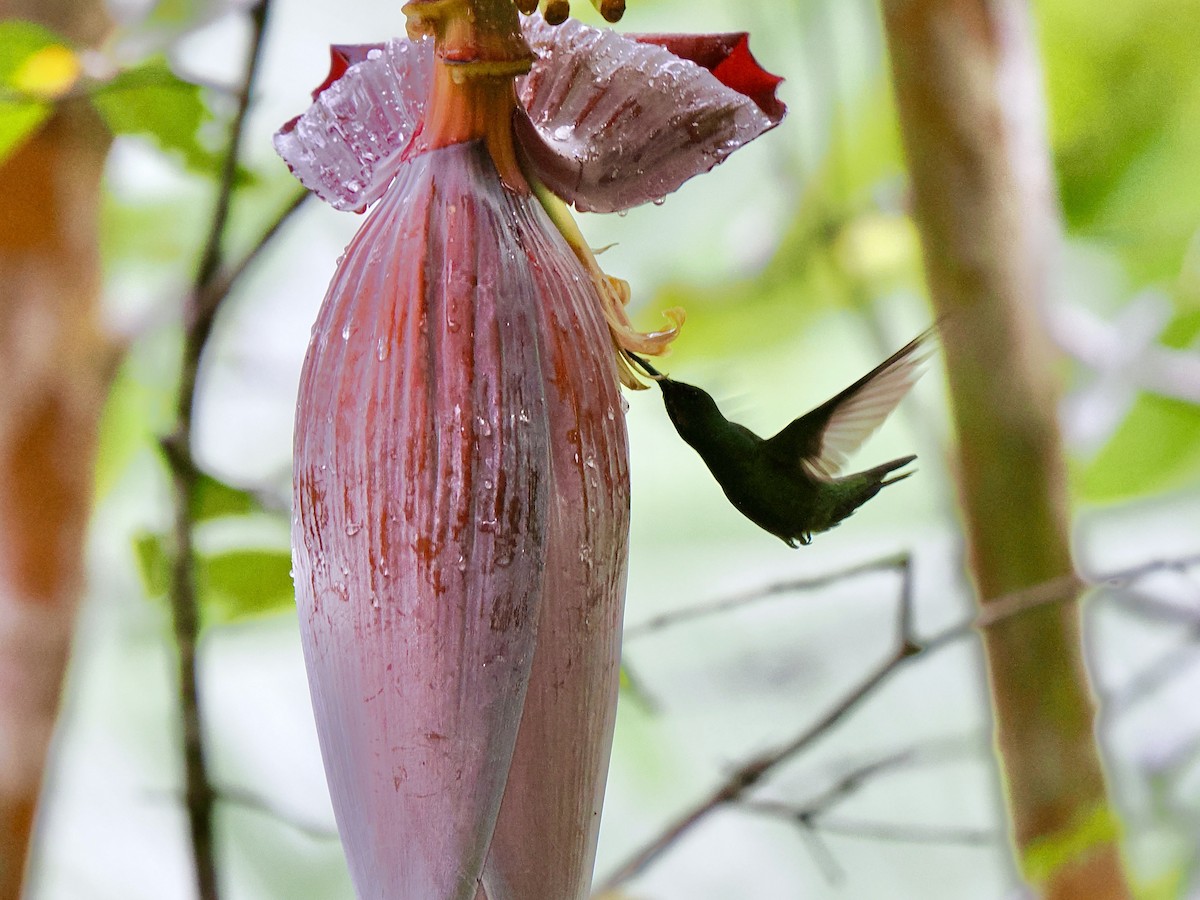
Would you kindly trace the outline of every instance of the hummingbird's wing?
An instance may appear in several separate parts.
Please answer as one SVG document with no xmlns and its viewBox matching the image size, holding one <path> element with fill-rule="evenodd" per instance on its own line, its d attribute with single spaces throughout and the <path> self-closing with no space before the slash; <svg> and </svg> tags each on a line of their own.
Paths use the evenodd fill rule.
<svg viewBox="0 0 1200 900">
<path fill-rule="evenodd" d="M 828 401 L 795 420 L 766 442 L 766 450 L 774 459 L 791 464 L 798 462 L 809 476 L 825 480 L 835 477 L 848 458 L 886 419 L 920 376 L 922 365 L 932 353 L 924 352 L 937 331 L 931 327 L 866 375 Z"/>
</svg>

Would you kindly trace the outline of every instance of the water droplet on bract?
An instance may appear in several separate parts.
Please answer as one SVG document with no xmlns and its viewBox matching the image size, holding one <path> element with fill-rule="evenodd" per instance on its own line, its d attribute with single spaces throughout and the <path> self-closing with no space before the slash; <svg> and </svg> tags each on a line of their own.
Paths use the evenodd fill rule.
<svg viewBox="0 0 1200 900">
<path fill-rule="evenodd" d="M 615 419 L 615 414 L 612 408 L 609 408 L 606 413 L 607 418 L 611 421 Z"/>
<path fill-rule="evenodd" d="M 492 427 L 489 421 L 485 418 L 479 415 L 476 419 L 476 423 L 478 431 L 481 436 L 490 436 L 492 433 Z"/>
<path fill-rule="evenodd" d="M 480 519 L 478 523 L 478 527 L 481 532 L 492 533 L 496 531 L 498 523 L 496 519 Z"/>
<path fill-rule="evenodd" d="M 522 423 L 527 424 L 532 420 L 527 410 L 521 409 L 518 415 L 518 421 Z"/>
<path fill-rule="evenodd" d="M 629 404 L 627 400 L 623 394 L 620 398 L 621 408 L 623 414 L 627 414 L 629 409 Z"/>
<path fill-rule="evenodd" d="M 377 359 L 382 362 L 387 359 L 390 348 L 389 344 L 386 339 L 381 337 L 377 341 Z"/>
<path fill-rule="evenodd" d="M 345 530 L 346 535 L 351 537 L 356 535 L 362 530 L 362 523 L 355 523 L 351 522 L 346 525 Z"/>
<path fill-rule="evenodd" d="M 570 139 L 573 133 L 573 126 L 563 124 L 556 128 L 552 133 L 553 139 L 559 141 L 565 141 Z"/>
<path fill-rule="evenodd" d="M 596 462 L 594 456 L 589 454 L 584 460 L 584 467 L 591 469 L 596 469 Z"/>
<path fill-rule="evenodd" d="M 357 179 L 352 179 L 346 182 L 345 186 L 348 192 L 352 194 L 358 193 L 362 188 L 361 184 Z"/>
<path fill-rule="evenodd" d="M 370 600 L 371 602 L 371 606 L 375 609 L 380 609 L 381 605 L 380 599 L 376 593 L 372 592 Z"/>
<path fill-rule="evenodd" d="M 350 324 L 345 324 L 341 332 L 342 338 L 344 341 L 348 341 L 352 330 Z"/>
<path fill-rule="evenodd" d="M 494 484 L 493 480 L 489 478 L 483 481 L 483 488 L 489 491 L 494 488 Z"/>
<path fill-rule="evenodd" d="M 335 582 L 333 585 L 333 591 L 343 603 L 349 600 L 349 591 L 347 585 L 343 582 Z"/>
<path fill-rule="evenodd" d="M 367 60 L 374 60 L 379 59 L 382 55 L 382 50 L 378 48 L 374 48 L 369 50 L 367 54 Z"/>
<path fill-rule="evenodd" d="M 665 204 L 666 200 L 665 196 L 661 196 L 653 199 L 652 201 L 653 205 L 662 207 Z"/>
</svg>

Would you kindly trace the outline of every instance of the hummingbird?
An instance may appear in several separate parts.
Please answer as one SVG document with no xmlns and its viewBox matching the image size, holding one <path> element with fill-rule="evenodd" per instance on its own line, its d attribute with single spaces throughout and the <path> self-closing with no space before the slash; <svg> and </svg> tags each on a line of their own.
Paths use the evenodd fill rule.
<svg viewBox="0 0 1200 900">
<path fill-rule="evenodd" d="M 937 326 L 922 333 L 870 372 L 826 402 L 794 420 L 767 440 L 724 416 L 711 396 L 699 387 L 666 377 L 640 356 L 627 354 L 661 389 L 666 411 L 677 432 L 700 456 L 734 507 L 751 521 L 792 547 L 811 544 L 812 535 L 833 528 L 886 486 L 909 477 L 914 471 L 893 474 L 917 459 L 912 454 L 855 474 L 837 475 L 847 459 L 886 419 L 920 376 Z"/>
</svg>

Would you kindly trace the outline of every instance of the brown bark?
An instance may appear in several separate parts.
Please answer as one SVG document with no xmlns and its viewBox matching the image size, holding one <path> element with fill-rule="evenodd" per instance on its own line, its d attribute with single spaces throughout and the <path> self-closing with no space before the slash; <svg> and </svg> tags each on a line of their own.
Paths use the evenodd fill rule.
<svg viewBox="0 0 1200 900">
<path fill-rule="evenodd" d="M 99 185 L 108 140 L 84 103 L 68 103 L 0 169 L 0 362 L 0 573 L 0 900 L 16 900 L 20 892 L 49 742 L 54 727 L 82 581 L 82 552 L 90 506 L 96 429 L 110 363 L 95 323 L 100 276 L 97 240 Z M 0 16 L 33 18 L 80 40 L 95 38 L 100 5 L 72 0 L 23 0 L 0 4 Z"/>
<path fill-rule="evenodd" d="M 1064 459 L 1056 418 L 1057 388 L 1038 312 L 1048 298 L 1060 227 L 1044 127 L 1039 69 L 1027 5 L 1018 0 L 882 0 L 896 95 L 931 297 L 944 322 L 945 359 L 958 438 L 959 488 L 971 566 L 980 598 L 995 598 L 1072 572 Z M 1048 897 L 1099 900 L 1128 896 L 1094 733 L 1094 711 L 1082 659 L 1077 602 L 1036 610 L 984 632 L 996 730 L 1013 830 L 1024 875 Z"/>
</svg>

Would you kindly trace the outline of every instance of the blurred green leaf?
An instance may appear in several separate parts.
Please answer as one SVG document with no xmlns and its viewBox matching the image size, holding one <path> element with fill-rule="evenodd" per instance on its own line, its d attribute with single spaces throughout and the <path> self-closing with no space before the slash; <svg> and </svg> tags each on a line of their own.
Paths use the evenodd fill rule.
<svg viewBox="0 0 1200 900">
<path fill-rule="evenodd" d="M 1088 0 L 1063 0 L 1039 6 L 1058 175 L 1065 214 L 1072 231 L 1108 238 L 1141 280 L 1168 277 L 1177 272 L 1180 253 L 1195 229 L 1200 186 L 1192 173 L 1200 146 L 1200 68 L 1195 65 L 1195 35 L 1200 33 L 1200 0 L 1130 0 L 1106 6 L 1102 16 Z"/>
<path fill-rule="evenodd" d="M 199 522 L 230 515 L 242 515 L 262 510 L 261 504 L 251 492 L 232 486 L 206 473 L 201 473 L 196 484 L 196 491 L 193 498 L 192 517 L 194 521 Z"/>
<path fill-rule="evenodd" d="M 168 28 L 174 30 L 182 30 L 190 26 L 199 19 L 199 14 L 205 5 L 197 0 L 158 0 L 139 27 L 162 28 Z"/>
<path fill-rule="evenodd" d="M 49 104 L 33 101 L 0 100 L 0 163 L 4 162 L 28 137 L 32 135 L 49 114 L 51 108 Z"/>
<path fill-rule="evenodd" d="M 0 84 L 14 88 L 14 78 L 31 56 L 48 47 L 58 45 L 67 46 L 68 42 L 52 31 L 36 23 L 20 20 L 0 21 Z"/>
<path fill-rule="evenodd" d="M 134 550 L 138 568 L 146 595 L 152 597 L 161 597 L 167 593 L 170 579 L 170 560 L 166 552 L 163 535 L 147 532 L 141 532 L 134 537 Z"/>
<path fill-rule="evenodd" d="M 1179 488 L 1200 478 L 1200 409 L 1189 403 L 1148 394 L 1140 397 L 1116 433 L 1099 454 L 1079 475 L 1078 488 L 1083 499 L 1096 502 L 1107 502 Z"/>
<path fill-rule="evenodd" d="M 52 104 L 28 95 L 31 89 L 40 85 L 30 83 L 27 71 L 30 63 L 36 56 L 49 48 L 66 48 L 67 44 L 60 36 L 38 24 L 20 20 L 0 21 L 0 85 L 4 90 L 4 96 L 0 96 L 0 163 L 7 159 L 40 125 L 50 113 Z M 67 87 L 74 79 L 69 72 L 67 82 L 49 86 L 52 95 L 55 88 Z"/>
<path fill-rule="evenodd" d="M 202 624 L 206 626 L 231 622 L 290 609 L 294 602 L 290 552 L 284 550 L 243 548 L 211 554 L 197 554 L 196 583 L 200 599 Z M 150 598 L 164 598 L 169 591 L 171 561 L 166 548 L 166 536 L 143 531 L 134 538 L 134 551 L 144 589 Z"/>
<path fill-rule="evenodd" d="M 1200 407 L 1187 402 L 1150 394 L 1142 394 L 1114 435 L 1100 452 L 1078 475 L 1077 487 L 1083 499 L 1095 502 L 1108 502 L 1177 488 L 1200 479 Z M 1178 316 L 1168 325 L 1161 338 L 1164 345 L 1177 349 L 1191 346 L 1200 334 L 1200 310 L 1192 309 Z"/>
<path fill-rule="evenodd" d="M 289 551 L 253 549 L 240 549 L 201 558 L 197 573 L 202 593 L 203 618 L 206 625 L 234 621 L 252 616 L 269 614 L 291 608 L 294 604 L 294 591 L 291 573 L 291 556 Z"/>
<path fill-rule="evenodd" d="M 200 139 L 201 128 L 212 116 L 203 100 L 201 88 L 181 79 L 173 73 L 164 58 L 156 57 L 137 67 L 123 71 L 94 93 L 91 101 L 114 134 L 139 134 L 151 137 L 163 151 L 178 153 L 189 169 L 211 175 L 220 167 L 221 155 L 206 147 Z"/>
</svg>

